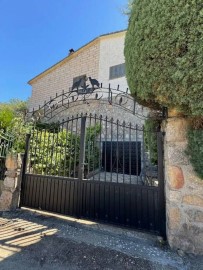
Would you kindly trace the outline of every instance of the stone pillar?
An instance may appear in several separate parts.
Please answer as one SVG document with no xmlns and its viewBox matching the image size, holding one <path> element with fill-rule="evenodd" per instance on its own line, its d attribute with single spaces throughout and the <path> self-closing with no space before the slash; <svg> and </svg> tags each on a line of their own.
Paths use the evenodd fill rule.
<svg viewBox="0 0 203 270">
<path fill-rule="evenodd" d="M 182 118 L 170 118 L 166 121 L 164 129 L 166 133 L 164 146 L 165 152 L 165 174 L 166 184 L 165 186 L 166 200 L 167 238 L 170 246 L 174 249 L 178 249 L 188 253 L 203 254 L 203 180 L 199 179 L 193 170 L 188 158 L 185 153 L 187 142 L 186 134 L 188 125 L 186 119 Z"/>
<path fill-rule="evenodd" d="M 6 174 L 4 181 L 0 198 L 0 211 L 4 211 L 15 210 L 19 205 L 20 185 L 20 177 L 21 159 L 16 155 L 12 154 L 8 154 L 6 158 L 6 166 L 7 170 L 5 176 Z"/>
</svg>

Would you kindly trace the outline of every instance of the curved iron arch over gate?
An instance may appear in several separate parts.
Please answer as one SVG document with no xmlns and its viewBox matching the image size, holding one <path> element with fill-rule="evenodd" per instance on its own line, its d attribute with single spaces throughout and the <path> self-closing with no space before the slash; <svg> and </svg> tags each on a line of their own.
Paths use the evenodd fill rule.
<svg viewBox="0 0 203 270">
<path fill-rule="evenodd" d="M 110 83 L 108 87 L 103 87 L 102 82 L 101 84 L 95 79 L 90 78 L 92 77 L 85 77 L 85 79 L 81 79 L 73 84 L 73 86 L 67 92 L 63 91 L 60 95 L 56 93 L 55 97 L 50 97 L 49 101 L 45 101 L 43 105 L 40 105 L 40 107 L 26 113 L 29 118 L 33 117 L 35 121 L 36 120 L 41 120 L 49 122 L 51 120 L 57 115 L 71 108 L 79 106 L 83 104 L 91 105 L 91 102 L 95 101 L 99 101 L 105 104 L 114 105 L 112 106 L 118 107 L 127 112 L 137 116 L 138 118 L 145 119 L 150 116 L 147 116 L 143 109 L 130 94 L 128 88 L 124 91 L 120 89 L 119 84 L 116 88 L 112 88 Z M 157 117 L 161 118 L 166 117 L 166 109 L 164 106 L 163 109 L 155 112 Z M 89 78 L 90 84 L 85 83 Z"/>
</svg>

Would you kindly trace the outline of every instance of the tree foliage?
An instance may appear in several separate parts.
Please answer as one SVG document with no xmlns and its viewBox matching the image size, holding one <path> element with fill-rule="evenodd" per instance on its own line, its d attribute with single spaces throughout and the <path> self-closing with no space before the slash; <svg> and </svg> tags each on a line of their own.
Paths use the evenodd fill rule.
<svg viewBox="0 0 203 270">
<path fill-rule="evenodd" d="M 132 93 L 140 103 L 149 107 L 156 108 L 162 105 L 172 108 L 175 107 L 187 114 L 199 116 L 203 114 L 203 82 L 202 78 L 203 62 L 203 11 L 202 0 L 134 0 L 130 13 L 128 30 L 126 35 L 125 46 L 126 70 L 128 83 Z"/>
<path fill-rule="evenodd" d="M 7 128 L 10 128 L 13 124 L 15 122 L 14 120 L 15 116 L 17 118 L 24 118 L 27 107 L 27 103 L 28 102 L 17 99 L 12 99 L 7 103 L 0 103 L 0 129 L 3 129 L 6 133 Z"/>
</svg>

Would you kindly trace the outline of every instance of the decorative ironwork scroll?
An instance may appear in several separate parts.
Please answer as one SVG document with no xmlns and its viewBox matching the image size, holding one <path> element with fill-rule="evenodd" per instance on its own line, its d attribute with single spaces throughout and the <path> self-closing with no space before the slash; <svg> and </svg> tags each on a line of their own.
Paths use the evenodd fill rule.
<svg viewBox="0 0 203 270">
<path fill-rule="evenodd" d="M 63 91 L 60 95 L 56 93 L 56 97 L 50 97 L 50 101 L 45 101 L 44 104 L 37 109 L 33 109 L 33 110 L 27 113 L 28 117 L 34 117 L 35 120 L 43 119 L 45 121 L 49 121 L 58 114 L 75 106 L 80 106 L 81 104 L 85 104 L 90 105 L 91 101 L 100 101 L 100 102 L 119 107 L 128 112 L 133 114 L 142 119 L 145 119 L 147 116 L 145 111 L 144 113 L 143 107 L 137 103 L 135 99 L 130 95 L 128 88 L 124 91 L 119 88 L 119 84 L 116 88 L 111 88 L 111 84 L 107 87 L 103 87 L 97 80 L 90 77 L 85 76 L 84 78 L 80 78 L 78 81 L 74 82 L 73 86 L 66 92 Z M 161 116 L 162 112 L 156 112 Z"/>
</svg>

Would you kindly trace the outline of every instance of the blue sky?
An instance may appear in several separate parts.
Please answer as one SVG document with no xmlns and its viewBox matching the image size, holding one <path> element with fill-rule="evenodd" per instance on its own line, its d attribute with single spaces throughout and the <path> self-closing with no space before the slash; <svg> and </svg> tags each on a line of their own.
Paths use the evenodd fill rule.
<svg viewBox="0 0 203 270">
<path fill-rule="evenodd" d="M 127 17 L 122 14 L 122 9 L 127 5 L 127 0 L 0 0 L 0 102 L 6 102 L 13 98 L 26 99 L 31 95 L 31 87 L 26 83 L 32 78 L 60 60 L 66 57 L 70 48 L 78 49 L 79 48 L 99 35 L 127 28 Z"/>
</svg>

